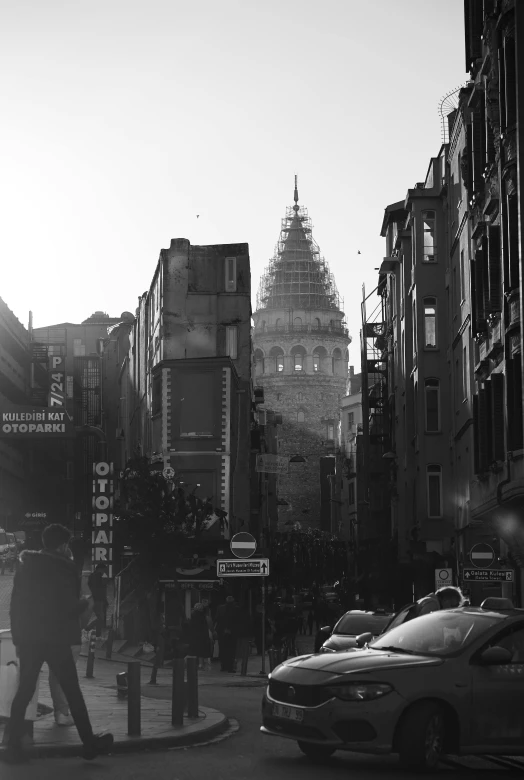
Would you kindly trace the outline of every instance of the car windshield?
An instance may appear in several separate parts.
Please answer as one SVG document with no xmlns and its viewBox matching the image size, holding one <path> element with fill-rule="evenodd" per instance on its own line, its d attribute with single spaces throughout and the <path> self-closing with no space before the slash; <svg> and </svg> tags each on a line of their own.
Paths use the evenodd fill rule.
<svg viewBox="0 0 524 780">
<path fill-rule="evenodd" d="M 389 616 L 363 615 L 356 615 L 346 614 L 339 620 L 334 629 L 333 633 L 339 635 L 349 635 L 356 636 L 366 632 L 370 632 L 375 636 L 379 635 L 387 623 L 390 618 Z"/>
<path fill-rule="evenodd" d="M 372 641 L 368 646 L 374 649 L 392 650 L 397 649 L 402 652 L 415 653 L 424 655 L 447 656 L 465 648 L 501 619 L 497 616 L 471 612 L 460 612 L 452 610 L 444 610 L 431 613 L 406 622 L 388 631 L 382 636 Z"/>
</svg>

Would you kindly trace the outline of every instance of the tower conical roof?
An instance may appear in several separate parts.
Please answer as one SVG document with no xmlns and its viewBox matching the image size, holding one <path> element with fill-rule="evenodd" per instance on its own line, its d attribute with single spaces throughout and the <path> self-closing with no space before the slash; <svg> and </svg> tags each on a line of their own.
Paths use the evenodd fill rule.
<svg viewBox="0 0 524 780">
<path fill-rule="evenodd" d="M 280 237 L 273 256 L 265 270 L 260 282 L 257 298 L 257 309 L 280 309 L 284 308 L 321 310 L 326 309 L 341 312 L 341 304 L 334 278 L 327 263 L 321 255 L 319 248 L 312 236 L 312 224 L 306 209 L 298 205 L 297 179 L 295 176 L 294 206 L 286 208 L 286 217 L 282 220 Z"/>
</svg>

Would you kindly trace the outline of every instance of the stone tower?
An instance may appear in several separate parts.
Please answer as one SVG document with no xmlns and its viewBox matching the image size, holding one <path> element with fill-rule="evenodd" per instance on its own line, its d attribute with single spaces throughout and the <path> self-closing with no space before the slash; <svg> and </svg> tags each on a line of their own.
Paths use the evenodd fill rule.
<svg viewBox="0 0 524 780">
<path fill-rule="evenodd" d="M 294 206 L 287 208 L 277 247 L 260 281 L 255 313 L 254 348 L 256 384 L 264 387 L 265 407 L 282 413 L 283 423 L 279 430 L 279 454 L 298 458 L 289 464 L 289 473 L 278 477 L 279 528 L 284 531 L 299 522 L 303 530 L 309 527 L 329 530 L 329 475 L 333 470 L 335 443 L 338 434 L 340 401 L 346 392 L 349 335 L 344 321 L 344 314 L 334 278 L 312 235 L 312 225 L 306 209 L 298 205 L 297 181 L 295 176 Z"/>
</svg>

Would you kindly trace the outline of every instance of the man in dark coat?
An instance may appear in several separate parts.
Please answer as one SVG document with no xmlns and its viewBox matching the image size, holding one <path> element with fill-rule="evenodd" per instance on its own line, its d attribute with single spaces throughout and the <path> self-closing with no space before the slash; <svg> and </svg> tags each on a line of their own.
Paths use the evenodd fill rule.
<svg viewBox="0 0 524 780">
<path fill-rule="evenodd" d="M 19 567 L 15 575 L 10 608 L 11 631 L 20 666 L 20 678 L 19 687 L 12 703 L 8 732 L 7 760 L 13 764 L 28 760 L 21 741 L 24 730 L 24 718 L 27 706 L 33 697 L 42 665 L 46 663 L 57 678 L 64 693 L 79 734 L 84 746 L 83 757 L 89 760 L 109 751 L 113 743 L 112 734 L 94 735 L 79 683 L 71 646 L 81 642 L 80 627 L 80 616 L 87 609 L 89 600 L 80 597 L 81 584 L 76 566 L 67 554 L 70 532 L 64 526 L 53 524 L 44 529 L 42 536 L 44 549 L 40 552 L 28 550 L 21 554 Z"/>
<path fill-rule="evenodd" d="M 107 599 L 107 567 L 103 562 L 96 565 L 95 570 L 88 576 L 87 584 L 92 594 L 94 605 L 94 612 L 97 618 L 96 629 L 96 637 L 102 637 L 102 629 L 106 627 L 106 619 L 108 602 Z"/>
<path fill-rule="evenodd" d="M 230 672 L 234 672 L 236 649 L 238 634 L 237 608 L 233 596 L 227 596 L 225 605 L 220 605 L 217 611 L 215 629 L 218 635 L 219 649 L 219 657 L 221 664 L 221 671 Z"/>
</svg>

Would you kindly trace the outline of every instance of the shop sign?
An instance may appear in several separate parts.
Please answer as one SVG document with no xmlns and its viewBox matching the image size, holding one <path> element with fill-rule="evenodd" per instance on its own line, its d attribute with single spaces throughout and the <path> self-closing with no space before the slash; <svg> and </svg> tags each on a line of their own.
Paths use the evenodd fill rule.
<svg viewBox="0 0 524 780">
<path fill-rule="evenodd" d="M 49 384 L 48 407 L 65 407 L 66 397 L 65 357 L 61 356 L 50 356 L 48 364 Z"/>
<path fill-rule="evenodd" d="M 98 563 L 105 563 L 108 568 L 108 577 L 113 577 L 113 494 L 114 490 L 113 471 L 113 463 L 98 462 L 93 464 L 92 497 L 92 561 L 94 566 Z"/>
<path fill-rule="evenodd" d="M 258 454 L 256 458 L 256 471 L 258 472 L 282 474 L 287 474 L 289 470 L 289 456 L 281 456 L 270 454 Z"/>
<path fill-rule="evenodd" d="M 61 438 L 74 436 L 74 428 L 71 420 L 65 409 L 59 410 L 51 407 L 41 408 L 18 406 L 2 407 L 0 413 L 0 438 L 7 438 L 21 440 L 36 438 Z"/>
</svg>

